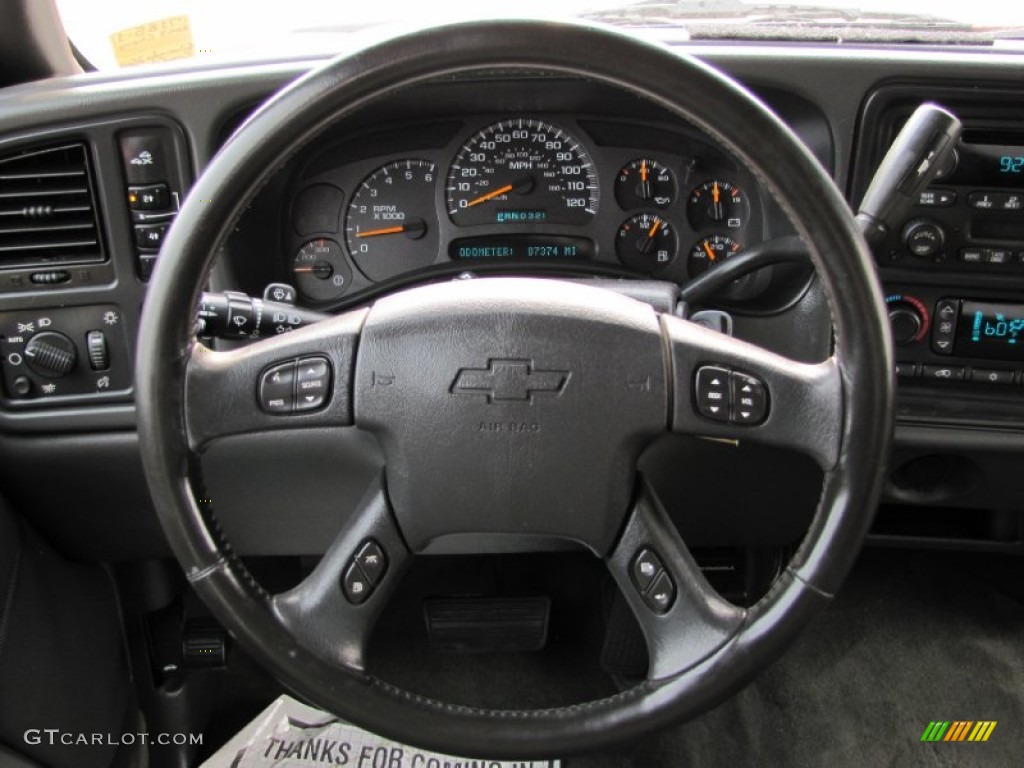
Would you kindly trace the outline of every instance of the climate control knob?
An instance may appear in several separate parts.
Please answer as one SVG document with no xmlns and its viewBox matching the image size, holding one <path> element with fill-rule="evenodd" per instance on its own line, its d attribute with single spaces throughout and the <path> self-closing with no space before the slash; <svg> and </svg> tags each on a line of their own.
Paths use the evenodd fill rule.
<svg viewBox="0 0 1024 768">
<path fill-rule="evenodd" d="M 920 341 L 927 333 L 929 322 L 929 317 L 927 309 L 921 301 L 911 295 L 897 294 L 886 297 L 888 314 L 893 340 L 896 345 L 903 346 Z"/>
<path fill-rule="evenodd" d="M 31 337 L 24 348 L 24 357 L 29 368 L 40 376 L 55 379 L 66 375 L 75 369 L 77 361 L 77 350 L 73 341 L 64 334 L 47 330 Z"/>
<path fill-rule="evenodd" d="M 909 308 L 897 308 L 889 310 L 889 318 L 894 342 L 898 345 L 906 345 L 912 343 L 916 338 L 922 326 L 922 319 L 917 312 Z"/>
<path fill-rule="evenodd" d="M 905 246 L 912 255 L 921 259 L 936 260 L 943 254 L 945 242 L 945 233 L 940 225 L 932 221 L 924 219 L 916 219 L 907 223 L 902 232 L 902 239 Z"/>
</svg>

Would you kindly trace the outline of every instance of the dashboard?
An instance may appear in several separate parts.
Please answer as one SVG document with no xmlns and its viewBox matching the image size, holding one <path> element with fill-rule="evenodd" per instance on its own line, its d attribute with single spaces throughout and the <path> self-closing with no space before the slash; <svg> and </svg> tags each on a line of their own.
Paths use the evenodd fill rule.
<svg viewBox="0 0 1024 768">
<path fill-rule="evenodd" d="M 209 289 L 264 296 L 268 286 L 293 286 L 295 307 L 329 313 L 362 305 L 407 285 L 496 273 L 683 285 L 744 250 L 794 233 L 787 218 L 754 177 L 709 136 L 635 97 L 588 81 L 502 70 L 473 78 L 441 80 L 375 103 L 335 125 L 282 166 L 248 204 L 209 278 Z M 4 487 L 35 510 L 35 523 L 70 550 L 117 559 L 167 552 L 149 507 L 137 454 L 132 378 L 135 337 L 152 270 L 176 210 L 207 162 L 262 101 L 311 66 L 310 61 L 96 74 L 7 88 L 0 93 L 0 197 L 21 206 L 46 205 L 44 232 L 0 232 L 0 349 L 3 353 L 0 435 Z M 1024 111 L 1019 82 L 1024 60 L 1012 53 L 766 44 L 681 46 L 731 74 L 759 95 L 794 131 L 856 205 L 897 129 L 919 102 L 933 99 L 961 116 L 967 129 L 956 161 L 874 255 L 891 309 L 899 383 L 896 447 L 875 539 L 884 543 L 916 537 L 948 545 L 1013 549 L 1022 540 L 1012 511 L 1023 489 L 1015 468 L 1024 439 L 1024 168 Z M 335 526 L 331 514 L 296 525 L 272 514 L 292 503 L 273 480 L 294 438 L 242 437 L 211 448 L 206 457 L 211 495 L 227 500 L 218 512 L 238 550 L 254 554 L 315 552 Z M 809 363 L 828 357 L 833 342 L 825 299 L 808 266 L 781 263 L 750 274 L 699 307 L 728 312 L 735 335 Z M 797 539 L 812 514 L 821 478 L 799 457 L 775 458 L 760 486 L 701 489 L 665 502 L 674 509 L 693 504 L 718 512 L 715 525 L 676 520 L 685 538 L 730 545 L 787 543 Z M 380 462 L 367 437 L 353 433 L 340 443 L 314 433 L 304 437 L 321 455 L 289 470 L 312 490 L 311 507 L 357 496 Z M 758 448 L 696 442 L 654 446 L 644 470 L 654 483 L 687 471 L 708 476 L 766 467 Z M 773 494 L 784 494 L 793 503 L 747 525 L 741 540 L 735 516 Z M 42 193 L 79 196 L 58 229 Z M 24 187 L 27 176 L 77 181 L 73 189 Z M 915 510 L 950 509 L 937 533 Z M 64 505 L 72 495 L 85 507 L 80 520 L 68 521 Z M 75 234 L 53 244 L 53 231 Z"/>
<path fill-rule="evenodd" d="M 466 119 L 418 122 L 379 127 L 368 136 L 347 137 L 332 146 L 317 150 L 298 170 L 289 192 L 290 228 L 286 250 L 293 255 L 288 272 L 301 298 L 311 304 L 328 303 L 415 272 L 428 273 L 434 268 L 474 271 L 483 263 L 530 270 L 536 265 L 642 276 L 679 282 L 700 274 L 767 236 L 762 195 L 750 175 L 705 139 L 674 127 L 575 114 L 541 114 L 537 116 L 474 115 Z M 751 299 L 764 293 L 771 276 L 761 274 L 731 288 L 732 300 Z"/>
</svg>

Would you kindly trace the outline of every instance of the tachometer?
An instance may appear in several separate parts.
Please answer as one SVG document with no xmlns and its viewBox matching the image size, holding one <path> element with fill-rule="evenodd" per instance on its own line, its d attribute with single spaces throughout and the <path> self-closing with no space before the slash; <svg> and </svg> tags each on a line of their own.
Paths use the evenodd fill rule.
<svg viewBox="0 0 1024 768">
<path fill-rule="evenodd" d="M 435 209 L 436 170 L 434 164 L 423 160 L 408 159 L 390 163 L 375 170 L 357 187 L 347 211 L 345 222 L 346 244 L 355 263 L 370 280 L 379 281 L 401 273 L 429 266 L 438 256 L 438 231 Z"/>
<path fill-rule="evenodd" d="M 446 186 L 447 209 L 453 222 L 460 225 L 516 223 L 579 224 L 588 222 L 596 213 L 599 199 L 598 177 L 589 155 L 577 139 L 556 125 L 519 117 L 488 126 L 475 135 L 460 149 L 449 171 Z"/>
</svg>

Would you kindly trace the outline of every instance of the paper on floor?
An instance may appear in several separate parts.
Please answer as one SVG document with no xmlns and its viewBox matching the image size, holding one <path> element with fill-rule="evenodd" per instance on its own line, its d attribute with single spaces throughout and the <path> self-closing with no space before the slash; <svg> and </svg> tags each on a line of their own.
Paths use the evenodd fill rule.
<svg viewBox="0 0 1024 768">
<path fill-rule="evenodd" d="M 333 765 L 351 768 L 559 768 L 559 761 L 496 761 L 461 758 L 430 752 L 399 744 L 343 722 L 323 711 L 303 704 L 283 694 L 203 764 L 200 768 L 309 768 Z"/>
</svg>

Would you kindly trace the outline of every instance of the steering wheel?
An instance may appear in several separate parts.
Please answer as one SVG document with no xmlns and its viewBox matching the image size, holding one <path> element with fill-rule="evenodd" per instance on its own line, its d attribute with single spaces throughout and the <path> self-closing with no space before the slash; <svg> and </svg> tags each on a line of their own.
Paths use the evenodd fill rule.
<svg viewBox="0 0 1024 768">
<path fill-rule="evenodd" d="M 836 592 L 860 549 L 879 491 L 891 430 L 893 377 L 886 314 L 867 250 L 841 194 L 792 132 L 743 88 L 697 60 L 616 31 L 584 25 L 509 21 L 451 25 L 380 41 L 314 70 L 270 99 L 218 153 L 190 193 L 168 237 L 145 304 L 137 355 L 137 410 L 145 470 L 161 523 L 190 583 L 237 640 L 292 690 L 353 723 L 416 746 L 476 757 L 541 758 L 597 749 L 702 713 L 732 693 L 777 657 Z M 192 323 L 197 297 L 218 248 L 247 204 L 277 167 L 336 121 L 372 102 L 431 79 L 508 69 L 585 78 L 629 90 L 699 127 L 746 164 L 785 210 L 808 245 L 829 299 L 836 339 L 834 354 L 822 364 L 802 364 L 601 289 L 549 279 L 491 278 L 416 287 L 294 332 L 229 351 L 212 351 L 195 342 Z M 650 658 L 647 680 L 610 698 L 546 710 L 496 711 L 453 705 L 402 690 L 367 673 L 363 656 L 370 630 L 411 557 L 445 536 L 475 542 L 480 535 L 570 539 L 604 559 L 643 630 Z M 247 431 L 358 427 L 377 436 L 385 457 L 384 477 L 365 496 L 313 572 L 288 593 L 269 595 L 253 580 L 194 496 L 192 470 L 204 446 L 218 438 Z M 748 609 L 729 603 L 711 588 L 657 500 L 637 482 L 636 461 L 645 444 L 667 432 L 747 440 L 795 448 L 813 457 L 825 472 L 820 502 L 803 543 L 767 595 Z M 299 410 L 281 414 L 260 409 L 257 387 L 279 384 L 284 376 L 286 399 L 299 391 Z"/>
</svg>

